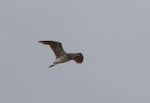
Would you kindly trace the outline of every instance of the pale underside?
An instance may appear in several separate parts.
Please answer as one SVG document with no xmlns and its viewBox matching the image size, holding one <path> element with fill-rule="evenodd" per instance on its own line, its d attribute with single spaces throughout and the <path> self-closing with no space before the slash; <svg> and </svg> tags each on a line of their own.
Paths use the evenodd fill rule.
<svg viewBox="0 0 150 103">
<path fill-rule="evenodd" d="M 56 57 L 56 58 L 52 65 L 51 65 L 48 67 L 52 67 L 56 65 L 57 64 L 66 62 L 70 60 L 73 60 L 77 63 L 82 63 L 83 61 L 83 57 L 82 53 L 66 53 L 63 48 L 61 43 L 56 41 L 48 41 L 44 40 L 46 41 L 40 41 L 38 42 L 46 45 L 49 45 L 53 51 Z"/>
</svg>

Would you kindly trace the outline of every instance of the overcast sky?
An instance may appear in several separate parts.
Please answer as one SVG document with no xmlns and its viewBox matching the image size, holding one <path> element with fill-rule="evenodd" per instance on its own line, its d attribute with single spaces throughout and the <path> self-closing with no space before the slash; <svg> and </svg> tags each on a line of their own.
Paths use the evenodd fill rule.
<svg viewBox="0 0 150 103">
<path fill-rule="evenodd" d="M 150 0 L 0 0 L 0 76 L 0 103 L 150 103 L 150 27 Z M 73 61 L 70 61 L 64 64 L 57 65 L 50 69 L 48 66 L 53 63 L 55 56 L 51 49 L 47 46 L 38 43 L 39 40 L 53 40 L 62 42 L 65 51 L 70 52 L 82 52 L 84 56 L 84 60 L 83 64 L 77 64 Z"/>
</svg>

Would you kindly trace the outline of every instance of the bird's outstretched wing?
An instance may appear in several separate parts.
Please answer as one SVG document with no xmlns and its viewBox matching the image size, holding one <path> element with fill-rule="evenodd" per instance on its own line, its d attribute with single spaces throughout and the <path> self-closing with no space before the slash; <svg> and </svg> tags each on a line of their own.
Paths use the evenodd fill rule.
<svg viewBox="0 0 150 103">
<path fill-rule="evenodd" d="M 43 40 L 45 41 L 40 41 L 38 42 L 46 45 L 49 45 L 55 54 L 57 58 L 58 57 L 59 57 L 67 53 L 64 51 L 61 43 L 56 41 L 49 41 Z"/>
<path fill-rule="evenodd" d="M 76 57 L 75 55 L 73 59 L 76 63 L 82 63 L 83 61 L 83 55 L 81 53 L 77 53 Z"/>
</svg>

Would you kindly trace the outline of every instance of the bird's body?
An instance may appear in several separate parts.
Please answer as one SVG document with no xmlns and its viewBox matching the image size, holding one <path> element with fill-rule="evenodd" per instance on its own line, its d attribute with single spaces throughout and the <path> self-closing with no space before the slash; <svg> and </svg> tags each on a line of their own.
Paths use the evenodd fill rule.
<svg viewBox="0 0 150 103">
<path fill-rule="evenodd" d="M 63 63 L 68 61 L 73 60 L 77 63 L 82 63 L 83 61 L 83 55 L 80 53 L 67 53 L 64 51 L 61 43 L 56 41 L 38 41 L 41 43 L 47 45 L 49 45 L 52 49 L 56 56 L 56 58 L 53 64 L 48 67 L 52 67 L 56 65 L 56 64 Z"/>
</svg>

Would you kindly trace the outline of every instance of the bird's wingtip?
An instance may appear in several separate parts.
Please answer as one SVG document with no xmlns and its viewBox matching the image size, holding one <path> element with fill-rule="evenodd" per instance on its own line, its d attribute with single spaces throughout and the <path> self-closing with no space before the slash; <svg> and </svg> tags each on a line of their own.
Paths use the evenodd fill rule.
<svg viewBox="0 0 150 103">
<path fill-rule="evenodd" d="M 41 39 L 40 41 L 37 42 L 42 43 Z"/>
</svg>

